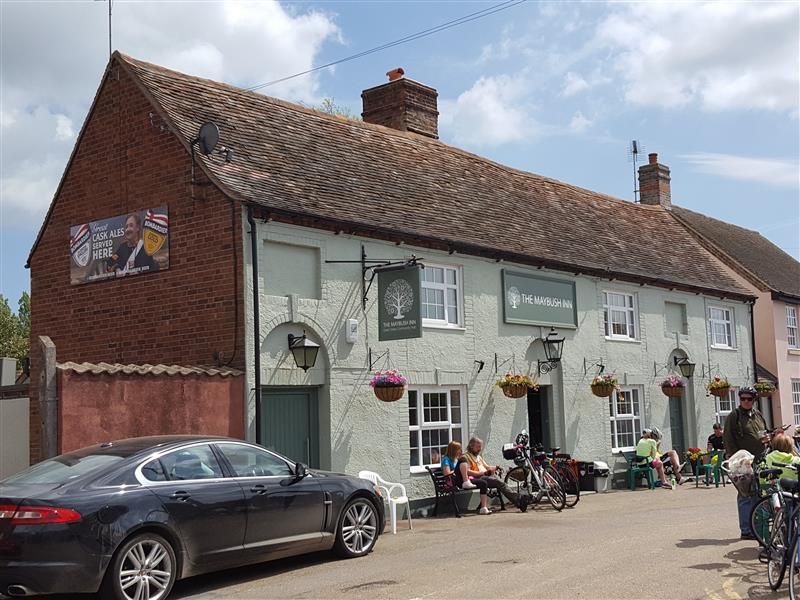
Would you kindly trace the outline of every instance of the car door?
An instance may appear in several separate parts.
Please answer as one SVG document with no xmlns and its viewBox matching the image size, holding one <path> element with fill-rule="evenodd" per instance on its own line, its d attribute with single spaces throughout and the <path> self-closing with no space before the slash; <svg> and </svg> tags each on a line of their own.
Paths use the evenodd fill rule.
<svg viewBox="0 0 800 600">
<path fill-rule="evenodd" d="M 301 552 L 319 545 L 323 538 L 323 529 L 330 516 L 331 503 L 324 495 L 319 481 L 310 475 L 300 479 L 293 477 L 294 465 L 279 456 L 259 447 L 244 443 L 225 442 L 215 444 L 229 464 L 244 493 L 248 512 L 244 548 L 250 553 L 272 553 Z"/>
<path fill-rule="evenodd" d="M 173 524 L 177 528 L 191 562 L 201 567 L 235 563 L 242 558 L 246 524 L 246 503 L 241 486 L 231 477 L 225 477 L 220 463 L 210 445 L 204 443 L 184 447 L 166 453 L 142 465 L 138 470 L 137 477 L 159 497 Z"/>
</svg>

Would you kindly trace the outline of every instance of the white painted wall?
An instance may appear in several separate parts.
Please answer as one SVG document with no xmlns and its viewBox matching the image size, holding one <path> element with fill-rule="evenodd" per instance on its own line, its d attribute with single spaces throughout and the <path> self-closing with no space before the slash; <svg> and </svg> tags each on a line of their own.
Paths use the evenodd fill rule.
<svg viewBox="0 0 800 600">
<path fill-rule="evenodd" d="M 262 354 L 262 384 L 320 385 L 322 441 L 329 440 L 330 455 L 323 454 L 322 467 L 355 474 L 362 469 L 376 470 L 386 479 L 407 483 L 412 498 L 433 495 L 427 474 L 413 475 L 409 469 L 407 396 L 389 405 L 376 400 L 369 385 L 368 348 L 377 353 L 390 349 L 390 365 L 401 369 L 413 385 L 466 385 L 469 420 L 468 430 L 485 438 L 487 459 L 503 464 L 500 448 L 528 423 L 526 400 L 508 400 L 494 384 L 493 360 L 496 352 L 502 361 L 513 356 L 518 370 L 535 373 L 536 360 L 543 357 L 538 339 L 547 334 L 548 328 L 505 324 L 502 315 L 501 269 L 531 270 L 521 266 L 368 240 L 270 222 L 257 224 L 260 269 L 273 258 L 264 250 L 266 241 L 296 244 L 319 249 L 320 299 L 270 295 L 270 282 L 261 279 L 260 299 Z M 615 371 L 622 384 L 640 385 L 644 406 L 643 425 L 656 425 L 667 433 L 664 446 L 669 446 L 668 401 L 657 386 L 665 373 L 663 368 L 677 344 L 698 367 L 684 405 L 686 444 L 704 447 L 714 418 L 714 398 L 706 396 L 702 374 L 704 367 L 727 376 L 733 385 L 744 385 L 752 376 L 749 305 L 726 301 L 735 310 L 736 350 L 709 349 L 705 304 L 713 299 L 687 293 L 549 271 L 552 276 L 576 281 L 579 322 L 578 330 L 560 329 L 566 340 L 561 368 L 539 378 L 552 398 L 553 440 L 578 459 L 606 461 L 618 470 L 624 470 L 624 459 L 611 454 L 608 400 L 593 397 L 588 386 L 595 370 L 584 374 L 584 360 L 591 363 L 602 357 L 607 371 Z M 373 287 L 365 314 L 361 307 L 360 264 L 325 264 L 325 260 L 359 260 L 362 242 L 370 258 L 402 259 L 414 254 L 429 261 L 463 267 L 465 326 L 460 331 L 425 328 L 422 339 L 377 342 L 377 284 Z M 611 289 L 634 293 L 638 296 L 641 339 L 634 342 L 607 341 L 603 333 L 602 291 Z M 304 329 L 325 348 L 324 355 L 306 375 L 296 368 L 284 344 L 288 332 L 299 334 Z M 253 365 L 251 266 L 249 236 L 245 235 L 245 328 L 248 365 Z M 664 300 L 687 304 L 688 333 L 678 339 L 667 333 Z M 347 318 L 359 320 L 359 339 L 354 345 L 345 342 L 344 325 Z M 252 391 L 249 395 L 249 436 L 254 437 Z M 248 369 L 248 390 L 254 387 L 252 367 Z M 474 360 L 486 361 L 480 373 Z"/>
</svg>

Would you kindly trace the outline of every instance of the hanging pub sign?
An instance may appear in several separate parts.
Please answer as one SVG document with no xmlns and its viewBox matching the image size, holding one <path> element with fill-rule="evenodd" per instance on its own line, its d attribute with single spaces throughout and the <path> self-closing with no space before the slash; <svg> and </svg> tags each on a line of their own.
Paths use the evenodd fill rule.
<svg viewBox="0 0 800 600">
<path fill-rule="evenodd" d="M 164 270 L 169 268 L 169 227 L 167 206 L 145 209 L 105 219 L 70 227 L 70 274 L 71 284 L 79 284 Z"/>
<path fill-rule="evenodd" d="M 577 307 L 575 282 L 512 271 L 502 270 L 502 283 L 504 303 L 504 322 L 518 324 L 577 328 Z"/>
<path fill-rule="evenodd" d="M 378 280 L 378 309 L 379 327 L 378 332 L 380 341 L 422 337 L 421 303 L 420 292 L 421 269 L 419 265 L 379 270 L 377 274 Z"/>
</svg>

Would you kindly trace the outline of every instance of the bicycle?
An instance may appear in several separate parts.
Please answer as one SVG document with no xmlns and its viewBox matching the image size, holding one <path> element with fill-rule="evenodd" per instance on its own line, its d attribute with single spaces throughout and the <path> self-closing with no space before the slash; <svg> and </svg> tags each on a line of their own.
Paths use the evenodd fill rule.
<svg viewBox="0 0 800 600">
<path fill-rule="evenodd" d="M 544 496 L 550 503 L 557 511 L 561 511 L 566 505 L 566 496 L 560 476 L 548 460 L 547 453 L 539 451 L 532 451 L 529 443 L 530 439 L 525 429 L 516 436 L 515 443 L 503 445 L 503 456 L 508 460 L 512 460 L 517 465 L 508 470 L 504 479 L 505 483 L 519 495 L 527 494 L 530 503 L 538 503 Z"/>
<path fill-rule="evenodd" d="M 798 545 L 798 517 L 800 517 L 800 485 L 797 480 L 783 478 L 779 482 L 779 491 L 772 494 L 771 498 L 774 505 L 774 518 L 769 539 L 759 558 L 766 559 L 769 585 L 772 590 L 777 591 L 783 582 L 787 567 L 790 567 L 790 597 L 794 599 L 796 586 L 795 581 L 798 577 L 795 573 L 795 566 L 799 566 L 797 557 Z M 798 470 L 798 465 L 790 465 L 794 470 Z"/>
<path fill-rule="evenodd" d="M 548 461 L 558 474 L 561 479 L 561 483 L 563 487 L 566 498 L 566 507 L 572 508 L 577 504 L 580 499 L 580 482 L 578 477 L 570 465 L 567 458 L 558 457 L 557 454 L 560 449 L 559 447 L 553 447 L 548 454 Z"/>
<path fill-rule="evenodd" d="M 762 451 L 753 462 L 754 481 L 756 488 L 756 494 L 762 498 L 753 508 L 750 515 L 750 521 L 751 529 L 762 547 L 766 545 L 765 533 L 770 531 L 774 517 L 774 510 L 770 500 L 775 483 L 760 484 L 760 480 L 765 476 L 763 471 L 766 466 L 766 456 L 771 450 L 770 441 L 775 434 L 785 432 L 790 426 L 784 425 L 768 430 L 762 430 L 759 435 L 763 441 Z"/>
</svg>

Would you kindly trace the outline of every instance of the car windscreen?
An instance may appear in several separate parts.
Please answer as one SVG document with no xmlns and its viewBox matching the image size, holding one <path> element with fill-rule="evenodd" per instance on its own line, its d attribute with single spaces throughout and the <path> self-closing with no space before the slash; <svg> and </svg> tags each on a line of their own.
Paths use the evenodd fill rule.
<svg viewBox="0 0 800 600">
<path fill-rule="evenodd" d="M 66 454 L 41 462 L 3 481 L 3 485 L 12 484 L 44 484 L 61 485 L 92 473 L 97 473 L 114 464 L 122 461 L 127 457 L 107 452 L 90 453 L 80 452 L 81 453 Z"/>
</svg>

